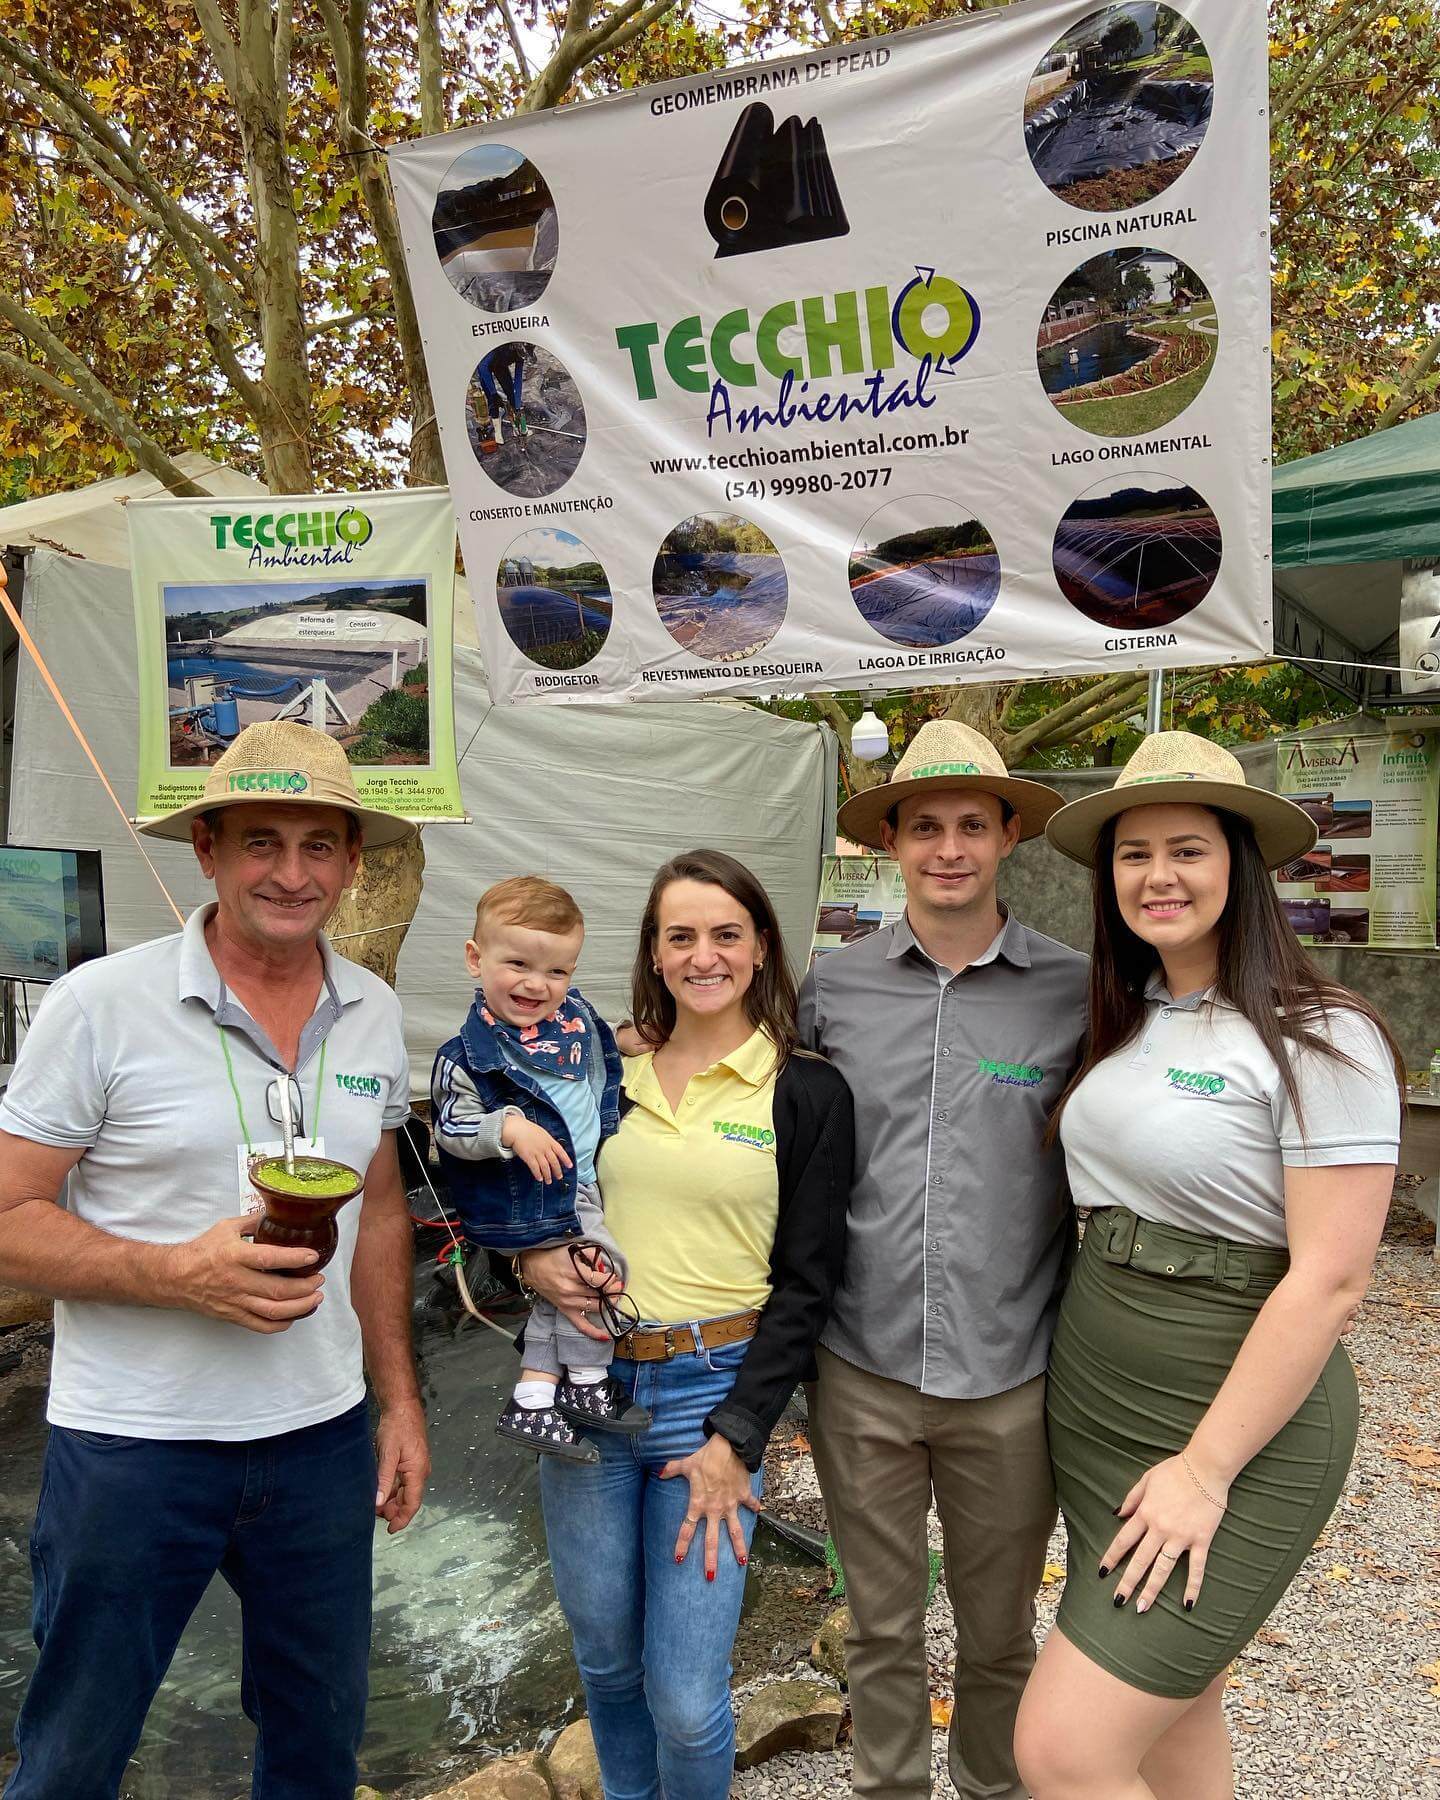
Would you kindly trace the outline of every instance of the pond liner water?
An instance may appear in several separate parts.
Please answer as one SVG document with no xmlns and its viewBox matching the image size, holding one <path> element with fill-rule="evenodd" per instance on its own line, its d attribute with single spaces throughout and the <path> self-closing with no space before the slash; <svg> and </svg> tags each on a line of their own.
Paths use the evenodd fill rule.
<svg viewBox="0 0 1440 1800">
<path fill-rule="evenodd" d="M 821 1565 L 826 1564 L 826 1538 L 824 1534 L 777 1514 L 770 1507 L 763 1507 L 758 1514 L 759 1523 L 767 1526 L 784 1541 L 800 1549 Z"/>
<path fill-rule="evenodd" d="M 1026 146 L 1037 173 L 1051 189 L 1064 188 L 1084 180 L 1177 158 L 1199 148 L 1209 124 L 1214 85 L 1198 81 L 1134 81 L 1130 78 L 1098 76 L 1077 83 L 1025 123 Z"/>
<path fill-rule="evenodd" d="M 850 229 L 819 122 L 814 118 L 803 124 L 795 114 L 776 127 L 769 107 L 759 101 L 744 108 L 721 157 L 702 206 L 706 225 L 717 246 L 717 259 L 847 235 Z"/>
</svg>

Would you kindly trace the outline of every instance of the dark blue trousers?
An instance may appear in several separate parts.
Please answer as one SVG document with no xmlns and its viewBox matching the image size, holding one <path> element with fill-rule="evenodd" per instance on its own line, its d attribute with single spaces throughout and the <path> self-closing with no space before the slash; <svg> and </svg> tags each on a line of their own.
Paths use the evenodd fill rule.
<svg viewBox="0 0 1440 1800">
<path fill-rule="evenodd" d="M 40 1655 L 15 1728 L 19 1759 L 4 1800 L 115 1800 L 151 1703 L 191 1616 L 217 1569 L 239 1597 L 242 1614 L 242 1706 L 257 1729 L 253 1800 L 352 1800 L 366 1706 L 376 1468 L 364 1403 L 335 1419 L 277 1436 L 244 1442 L 146 1440 L 51 1428 L 32 1542 L 34 1636 Z"/>
</svg>

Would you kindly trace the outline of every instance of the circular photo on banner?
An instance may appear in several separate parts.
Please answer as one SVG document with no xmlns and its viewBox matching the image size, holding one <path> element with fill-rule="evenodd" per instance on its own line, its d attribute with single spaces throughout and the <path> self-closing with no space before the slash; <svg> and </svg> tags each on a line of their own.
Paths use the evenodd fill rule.
<svg viewBox="0 0 1440 1800">
<path fill-rule="evenodd" d="M 681 648 L 699 657 L 718 662 L 739 662 L 759 652 L 771 641 L 785 618 L 789 587 L 783 561 L 766 533 L 747 519 L 732 513 L 717 512 L 693 515 L 675 526 L 662 544 L 653 564 L 652 585 L 658 614 L 667 631 Z"/>
<path fill-rule="evenodd" d="M 996 546 L 982 523 L 955 503 L 929 494 L 891 500 L 872 515 L 855 541 L 849 564 L 850 595 L 865 622 L 892 643 L 920 649 L 948 645 L 966 637 L 988 615 L 1000 590 L 1001 572 Z"/>
<path fill-rule="evenodd" d="M 1095 212 L 1117 211 L 1144 204 L 1168 189 L 1193 159 L 1205 137 L 1211 115 L 1213 76 L 1209 55 L 1196 27 L 1172 7 L 1147 0 L 1127 0 L 1094 12 L 1062 36 L 1036 70 L 1027 88 L 1024 127 L 1027 149 L 1037 174 L 1057 197 L 1074 206 Z"/>
<path fill-rule="evenodd" d="M 508 493 L 529 498 L 549 495 L 567 482 L 579 464 L 586 442 L 586 418 L 579 390 L 566 368 L 549 352 L 529 342 L 507 341 L 490 350 L 477 365 L 468 389 L 466 423 L 470 444 L 483 472 Z"/>
<path fill-rule="evenodd" d="M 1046 393 L 1064 419 L 1093 434 L 1108 437 L 1140 435 L 1170 423 L 1200 394 L 1214 364 L 1218 342 L 1217 310 L 1204 283 L 1192 270 L 1168 253 L 1140 248 L 1113 251 L 1083 262 L 1055 291 L 1037 332 L 1037 367 Z"/>
<path fill-rule="evenodd" d="M 556 208 L 545 180 L 526 157 L 506 146 L 486 143 L 464 152 L 450 167 L 438 191 L 432 215 L 432 234 L 442 269 L 457 292 L 471 304 L 497 313 L 531 307 L 546 289 L 555 264 L 559 241 Z"/>
<path fill-rule="evenodd" d="M 1152 471 L 1126 471 L 1095 485 L 1070 506 L 1057 527 L 1053 548 L 1053 570 L 1064 597 L 1088 618 L 1112 630 L 1137 631 L 1171 625 L 1193 611 L 1209 593 L 1219 571 L 1222 549 L 1220 528 L 1212 509 L 1198 492 L 1180 480 Z"/>
<path fill-rule="evenodd" d="M 513 644 L 532 662 L 551 670 L 572 669 L 589 662 L 605 644 L 614 614 L 610 583 L 602 565 L 582 539 L 572 533 L 554 528 L 536 528 L 518 535 L 507 548 L 496 572 L 496 599 L 502 622 Z"/>
</svg>

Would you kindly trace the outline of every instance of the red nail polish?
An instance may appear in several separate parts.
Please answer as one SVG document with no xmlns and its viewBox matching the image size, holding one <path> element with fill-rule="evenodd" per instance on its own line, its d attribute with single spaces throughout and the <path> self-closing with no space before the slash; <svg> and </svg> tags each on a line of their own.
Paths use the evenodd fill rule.
<svg viewBox="0 0 1440 1800">
<path fill-rule="evenodd" d="M 707 1582 L 713 1582 L 716 1578 L 715 1571 L 711 1570 L 706 1570 L 706 1578 Z"/>
<path fill-rule="evenodd" d="M 676 1554 L 675 1559 L 676 1565 L 684 1563 L 684 1556 L 680 1554 Z"/>
<path fill-rule="evenodd" d="M 748 1556 L 741 1555 L 738 1559 L 739 1565 L 743 1567 L 748 1565 Z"/>
</svg>

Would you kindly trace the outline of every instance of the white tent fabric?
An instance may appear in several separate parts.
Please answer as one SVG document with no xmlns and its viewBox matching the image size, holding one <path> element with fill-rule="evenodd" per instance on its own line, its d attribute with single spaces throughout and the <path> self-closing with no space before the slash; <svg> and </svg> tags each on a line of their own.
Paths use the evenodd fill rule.
<svg viewBox="0 0 1440 1800">
<path fill-rule="evenodd" d="M 405 1009 L 415 1092 L 425 1092 L 434 1048 L 458 1027 L 471 995 L 462 953 L 483 887 L 506 875 L 537 871 L 571 888 L 587 918 L 587 941 L 579 978 L 611 1017 L 623 1012 L 640 908 L 652 873 L 665 857 L 700 842 L 738 854 L 763 879 L 777 904 L 793 962 L 807 951 L 823 845 L 832 839 L 836 741 L 828 731 L 735 704 L 708 702 L 495 709 L 485 696 L 478 652 L 462 647 L 456 653 L 456 721 L 463 797 L 474 824 L 427 827 L 424 897 L 401 954 L 397 985 Z M 123 804 L 133 805 L 137 773 L 137 697 L 133 614 L 128 571 L 39 549 L 27 560 L 24 618 Z M 37 846 L 98 848 L 104 853 L 108 945 L 115 950 L 175 929 L 163 895 L 28 658 L 18 680 L 9 840 Z M 188 848 L 145 839 L 146 848 L 183 911 L 210 896 Z"/>
<path fill-rule="evenodd" d="M 167 491 L 155 477 L 139 473 L 102 481 L 82 489 L 60 492 L 0 508 L 0 545 L 8 547 L 45 547 L 67 550 L 73 555 L 127 569 L 129 564 L 128 529 L 124 509 L 129 500 L 159 496 Z M 192 451 L 174 459 L 182 474 L 210 494 L 246 498 L 263 496 L 269 491 L 262 482 Z"/>
</svg>

